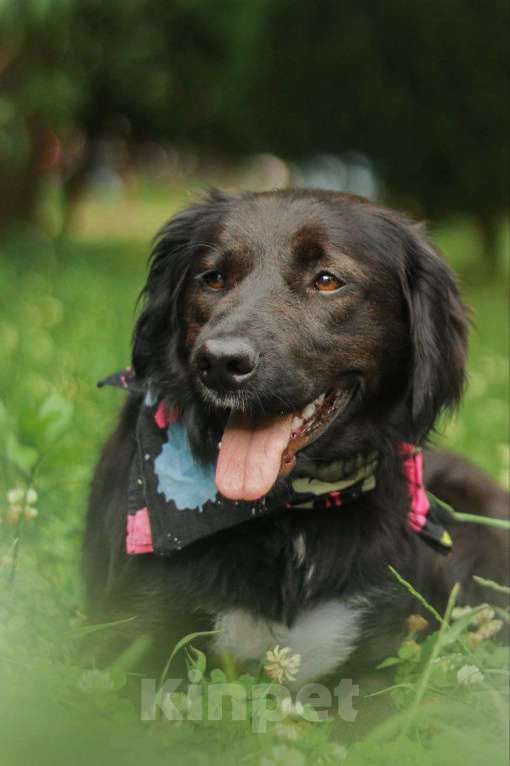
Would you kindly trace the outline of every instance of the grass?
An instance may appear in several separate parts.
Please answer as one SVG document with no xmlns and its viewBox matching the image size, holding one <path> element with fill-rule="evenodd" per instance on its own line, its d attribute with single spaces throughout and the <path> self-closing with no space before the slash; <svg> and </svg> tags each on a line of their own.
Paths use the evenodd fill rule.
<svg viewBox="0 0 510 766">
<path fill-rule="evenodd" d="M 470 764 L 505 762 L 507 656 L 490 638 L 473 649 L 469 617 L 453 622 L 448 614 L 437 632 L 425 639 L 411 632 L 396 658 L 386 658 L 395 675 L 391 689 L 378 698 L 394 712 L 361 738 L 356 737 L 357 725 L 291 720 L 262 734 L 253 734 L 249 723 L 143 722 L 123 691 L 136 648 L 107 671 L 98 671 L 80 655 L 80 643 L 87 628 L 83 618 L 79 554 L 88 483 L 101 443 L 113 425 L 122 394 L 94 388 L 96 380 L 127 362 L 136 296 L 143 282 L 148 241 L 157 226 L 189 198 L 189 189 L 173 189 L 169 195 L 142 188 L 132 200 L 92 198 L 80 209 L 73 237 L 59 241 L 35 233 L 19 232 L 0 251 L 1 314 L 0 319 L 0 423 L 4 445 L 0 463 L 0 763 L 134 763 L 159 764 L 244 763 L 258 766 L 349 763 L 378 764 L 398 758 L 399 763 Z M 471 226 L 463 222 L 433 232 L 436 239 L 461 274 L 465 299 L 473 308 L 476 326 L 471 337 L 470 385 L 459 415 L 439 428 L 438 440 L 470 457 L 502 483 L 508 484 L 508 311 L 505 281 L 485 282 Z M 190 643 L 186 654 L 204 689 L 233 670 L 209 668 Z M 465 665 L 480 668 L 484 680 L 467 686 L 459 683 L 457 674 Z M 19 486 L 26 496 L 17 503 L 36 510 L 38 515 L 18 513 L 8 491 Z M 38 499 L 28 503 L 28 488 L 35 488 Z"/>
</svg>

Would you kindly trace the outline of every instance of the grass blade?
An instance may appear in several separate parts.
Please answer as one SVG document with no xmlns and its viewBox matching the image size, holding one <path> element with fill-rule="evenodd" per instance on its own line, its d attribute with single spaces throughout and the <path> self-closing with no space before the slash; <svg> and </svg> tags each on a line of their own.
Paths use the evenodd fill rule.
<svg viewBox="0 0 510 766">
<path fill-rule="evenodd" d="M 433 615 L 440 625 L 443 623 L 443 619 L 439 613 L 410 583 L 401 576 L 393 566 L 389 565 L 390 570 L 400 584 L 407 589 L 409 593 L 415 597 L 423 607 Z"/>
<path fill-rule="evenodd" d="M 473 576 L 473 580 L 478 584 L 489 589 L 499 593 L 510 595 L 510 587 L 502 585 L 492 580 L 487 579 L 474 575 Z"/>
</svg>

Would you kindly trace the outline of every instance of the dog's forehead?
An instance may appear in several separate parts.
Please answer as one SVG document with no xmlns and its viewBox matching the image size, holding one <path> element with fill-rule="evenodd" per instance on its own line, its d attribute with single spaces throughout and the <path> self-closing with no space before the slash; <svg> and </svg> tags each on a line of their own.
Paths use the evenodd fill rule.
<svg viewBox="0 0 510 766">
<path fill-rule="evenodd" d="M 223 222 L 220 240 L 227 247 L 242 247 L 259 249 L 264 246 L 285 248 L 299 241 L 300 237 L 307 237 L 318 241 L 327 239 L 331 234 L 333 216 L 328 206 L 319 200 L 312 197 L 298 198 L 278 194 L 254 196 L 238 201 L 236 205 L 228 211 Z"/>
</svg>

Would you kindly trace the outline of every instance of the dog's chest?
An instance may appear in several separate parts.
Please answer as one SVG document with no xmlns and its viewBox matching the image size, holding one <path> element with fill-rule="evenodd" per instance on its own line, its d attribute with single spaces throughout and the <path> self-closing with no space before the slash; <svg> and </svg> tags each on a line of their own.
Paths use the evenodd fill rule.
<svg viewBox="0 0 510 766">
<path fill-rule="evenodd" d="M 230 581 L 237 583 L 242 572 L 242 588 L 235 586 L 237 606 L 219 607 L 214 617 L 214 629 L 218 631 L 212 642 L 212 650 L 218 654 L 228 654 L 242 662 L 264 660 L 265 653 L 276 646 L 287 647 L 300 656 L 300 667 L 294 683 L 300 685 L 319 679 L 333 672 L 346 662 L 357 647 L 364 631 L 365 619 L 370 611 L 370 600 L 367 594 L 336 595 L 330 582 L 325 588 L 325 573 L 320 551 L 323 546 L 312 546 L 305 530 L 289 526 L 271 529 L 272 534 L 257 538 L 253 535 L 250 546 L 240 545 L 238 549 L 243 551 L 243 561 L 236 566 L 237 577 Z M 263 537 L 272 540 L 278 553 L 264 555 Z M 329 536 L 324 544 L 333 545 Z M 335 560 L 343 561 L 340 554 Z"/>
<path fill-rule="evenodd" d="M 364 598 L 352 598 L 347 601 L 330 600 L 305 608 L 299 613 L 291 626 L 259 617 L 244 609 L 233 609 L 218 614 L 215 621 L 215 629 L 219 631 L 213 642 L 213 650 L 220 654 L 226 653 L 242 661 L 263 659 L 266 651 L 276 646 L 289 647 L 293 653 L 300 655 L 300 667 L 294 683 L 301 684 L 316 680 L 334 671 L 347 660 L 356 647 L 362 630 L 363 616 L 368 606 Z"/>
</svg>

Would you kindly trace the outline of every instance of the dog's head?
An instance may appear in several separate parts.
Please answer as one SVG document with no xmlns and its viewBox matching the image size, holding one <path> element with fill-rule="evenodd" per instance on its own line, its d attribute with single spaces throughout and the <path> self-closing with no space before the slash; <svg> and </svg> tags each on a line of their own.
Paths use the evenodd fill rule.
<svg viewBox="0 0 510 766">
<path fill-rule="evenodd" d="M 403 216 L 348 195 L 317 191 L 283 191 L 233 196 L 215 192 L 170 220 L 156 238 L 142 311 L 134 333 L 133 365 L 139 375 L 151 378 L 183 411 L 194 450 L 205 457 L 221 442 L 217 472 L 218 488 L 229 497 L 252 499 L 268 491 L 287 462 L 290 468 L 297 452 L 304 459 L 371 448 L 384 439 L 422 441 L 443 408 L 455 406 L 462 394 L 467 332 L 466 316 L 452 273 L 425 238 L 421 228 Z"/>
</svg>

